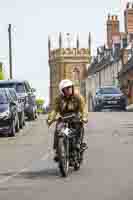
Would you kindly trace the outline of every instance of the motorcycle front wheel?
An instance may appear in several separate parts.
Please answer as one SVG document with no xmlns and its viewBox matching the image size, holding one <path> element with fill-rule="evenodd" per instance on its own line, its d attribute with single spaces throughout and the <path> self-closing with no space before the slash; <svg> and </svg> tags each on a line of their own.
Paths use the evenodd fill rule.
<svg viewBox="0 0 133 200">
<path fill-rule="evenodd" d="M 60 172 L 63 177 L 67 177 L 68 176 L 69 168 L 69 142 L 62 137 L 60 137 L 58 143 L 58 150 L 59 162 L 59 166 Z"/>
</svg>

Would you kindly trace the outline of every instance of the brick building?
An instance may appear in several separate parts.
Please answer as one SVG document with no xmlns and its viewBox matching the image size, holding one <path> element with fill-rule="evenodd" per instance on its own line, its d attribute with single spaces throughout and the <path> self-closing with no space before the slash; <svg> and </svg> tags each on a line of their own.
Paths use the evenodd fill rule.
<svg viewBox="0 0 133 200">
<path fill-rule="evenodd" d="M 125 8 L 124 15 L 125 27 L 125 31 L 128 35 L 128 39 L 130 43 L 133 39 L 133 3 L 127 3 L 126 10 Z"/>
</svg>

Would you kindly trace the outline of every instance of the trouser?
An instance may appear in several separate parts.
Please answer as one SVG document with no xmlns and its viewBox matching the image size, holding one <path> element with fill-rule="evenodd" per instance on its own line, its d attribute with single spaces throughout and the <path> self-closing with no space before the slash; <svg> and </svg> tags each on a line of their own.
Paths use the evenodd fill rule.
<svg viewBox="0 0 133 200">
<path fill-rule="evenodd" d="M 77 143 L 80 142 L 78 143 L 83 143 L 84 137 L 84 127 L 82 122 L 82 124 L 80 123 L 73 123 L 73 126 L 72 126 L 75 130 L 76 128 L 77 134 Z M 57 122 L 54 134 L 54 140 L 53 149 L 56 150 L 58 143 L 58 132 L 57 128 L 60 124 L 62 122 Z"/>
</svg>

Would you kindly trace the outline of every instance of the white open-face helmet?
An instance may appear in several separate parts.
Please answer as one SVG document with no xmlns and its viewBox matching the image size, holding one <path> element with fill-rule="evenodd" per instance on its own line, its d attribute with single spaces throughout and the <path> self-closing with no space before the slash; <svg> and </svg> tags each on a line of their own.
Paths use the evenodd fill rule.
<svg viewBox="0 0 133 200">
<path fill-rule="evenodd" d="M 73 82 L 71 80 L 65 79 L 66 80 L 62 80 L 59 85 L 59 88 L 60 94 L 64 95 L 63 90 L 64 88 L 73 86 Z"/>
</svg>

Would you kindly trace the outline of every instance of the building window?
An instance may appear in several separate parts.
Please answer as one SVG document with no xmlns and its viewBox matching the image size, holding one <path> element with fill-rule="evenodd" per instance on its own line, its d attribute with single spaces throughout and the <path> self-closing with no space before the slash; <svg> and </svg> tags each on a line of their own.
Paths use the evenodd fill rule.
<svg viewBox="0 0 133 200">
<path fill-rule="evenodd" d="M 75 80 L 80 80 L 80 72 L 78 68 L 76 66 L 73 70 L 74 77 L 73 75 L 74 79 Z"/>
</svg>

